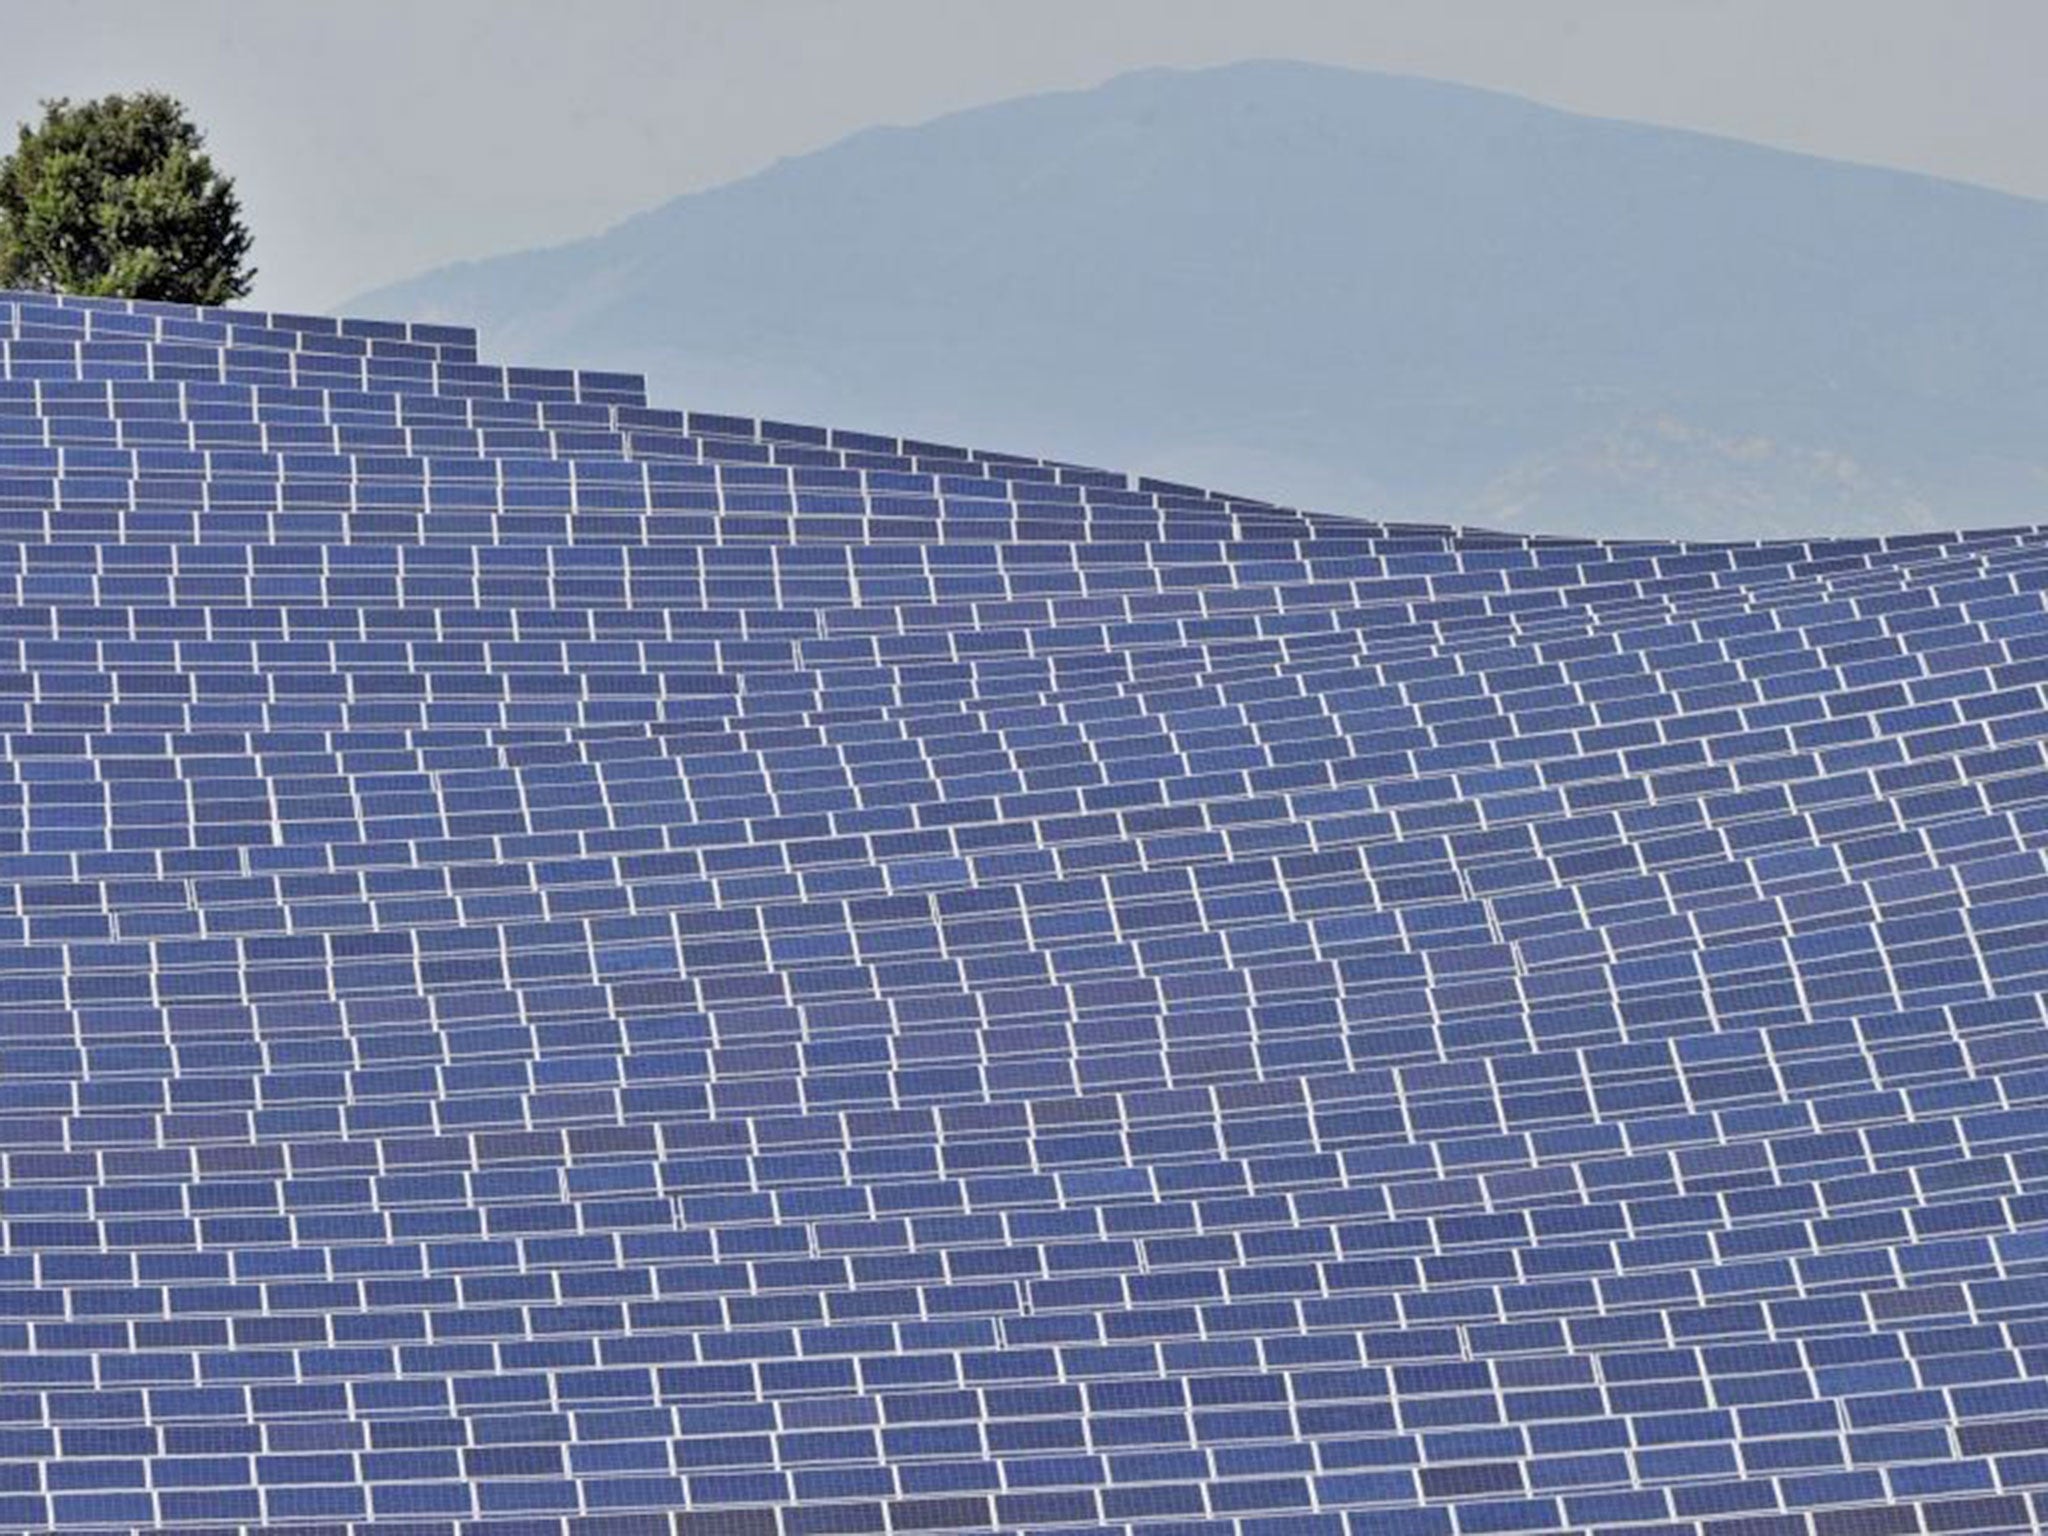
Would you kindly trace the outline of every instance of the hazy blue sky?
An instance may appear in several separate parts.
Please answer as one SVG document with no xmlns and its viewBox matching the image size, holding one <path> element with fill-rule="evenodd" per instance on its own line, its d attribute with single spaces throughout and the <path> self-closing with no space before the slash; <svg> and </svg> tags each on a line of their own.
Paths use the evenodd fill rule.
<svg viewBox="0 0 2048 1536">
<path fill-rule="evenodd" d="M 1291 57 L 1445 78 L 1519 93 L 1574 110 L 1702 129 L 1825 155 L 1890 164 L 2048 198 L 2048 96 L 2038 78 L 2048 47 L 2048 7 L 2037 0 L 971 0 L 579 0 L 272 0 L 9 0 L 0 7 L 0 121 L 32 115 L 38 98 L 158 86 L 185 98 L 243 191 L 262 271 L 256 298 L 272 307 L 315 309 L 434 264 L 575 238 L 682 192 L 717 184 L 874 123 L 908 123 L 1003 97 L 1089 85 L 1138 66 Z"/>
</svg>

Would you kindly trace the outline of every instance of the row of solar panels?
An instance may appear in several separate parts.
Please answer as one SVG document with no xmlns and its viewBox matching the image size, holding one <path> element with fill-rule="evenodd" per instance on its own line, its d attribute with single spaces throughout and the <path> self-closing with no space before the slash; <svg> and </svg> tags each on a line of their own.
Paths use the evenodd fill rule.
<svg viewBox="0 0 2048 1536">
<path fill-rule="evenodd" d="M 554 370 L 506 370 L 479 364 L 432 361 L 425 358 L 359 357 L 151 344 L 95 343 L 75 350 L 55 344 L 0 339 L 0 376 L 18 386 L 47 382 L 58 385 L 69 416 L 91 400 L 94 391 L 64 385 L 166 384 L 233 385 L 542 402 L 575 402 L 635 407 L 645 405 L 644 383 L 637 376 L 603 373 L 574 375 L 565 383 Z"/>
<path fill-rule="evenodd" d="M 0 289 L 0 324 L 59 335 L 162 336 L 222 347 L 258 335 L 288 349 L 319 349 L 336 345 L 403 342 L 474 354 L 478 336 L 472 328 L 423 323 L 265 312 L 226 307 L 198 307 L 173 303 Z"/>
</svg>

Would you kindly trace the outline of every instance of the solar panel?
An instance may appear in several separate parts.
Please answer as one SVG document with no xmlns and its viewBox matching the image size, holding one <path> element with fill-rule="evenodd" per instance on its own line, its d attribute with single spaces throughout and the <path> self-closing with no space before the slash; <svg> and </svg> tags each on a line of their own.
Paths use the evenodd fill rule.
<svg viewBox="0 0 2048 1536">
<path fill-rule="evenodd" d="M 649 405 L 637 377 L 485 364 L 466 329 L 0 292 L 0 1528 L 593 1536 L 1111 1530 L 1160 1536 L 1682 1532 L 1766 1536 L 2036 1530 L 2048 1517 L 2048 543 L 2035 528 L 1714 546 L 1603 542 L 1335 517 L 1013 454 Z"/>
</svg>

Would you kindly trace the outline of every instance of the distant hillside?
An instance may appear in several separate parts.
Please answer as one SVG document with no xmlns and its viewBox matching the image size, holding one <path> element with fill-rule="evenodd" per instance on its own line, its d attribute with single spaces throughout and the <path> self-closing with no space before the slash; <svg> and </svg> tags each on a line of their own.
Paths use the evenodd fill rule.
<svg viewBox="0 0 2048 1536">
<path fill-rule="evenodd" d="M 1253 63 L 1195 72 L 1145 71 L 1088 91 L 1015 100 L 906 129 L 874 129 L 739 182 L 672 201 L 588 241 L 446 268 L 352 301 L 359 312 L 479 322 L 494 354 L 645 370 L 662 402 L 1056 454 L 1331 510 L 1576 531 L 1738 536 L 2048 521 L 2048 203 L 1670 130 L 1581 117 L 1465 87 L 1292 63 Z"/>
</svg>

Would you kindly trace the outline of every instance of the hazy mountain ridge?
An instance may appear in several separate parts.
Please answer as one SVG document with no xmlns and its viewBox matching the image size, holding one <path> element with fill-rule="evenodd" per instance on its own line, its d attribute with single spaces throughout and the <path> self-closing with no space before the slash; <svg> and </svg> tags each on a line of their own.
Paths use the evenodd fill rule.
<svg viewBox="0 0 2048 1536">
<path fill-rule="evenodd" d="M 2048 493 L 2048 204 L 1903 173 L 1830 162 L 1677 131 L 1585 118 L 1461 86 L 1272 62 L 1127 76 L 1095 90 L 998 103 L 908 129 L 874 129 L 732 184 L 672 201 L 588 241 L 443 269 L 352 301 L 352 310 L 479 323 L 489 351 L 508 360 L 644 369 L 661 403 L 808 420 L 1077 458 L 1342 511 L 1617 533 L 1752 534 L 2040 521 Z"/>
</svg>

